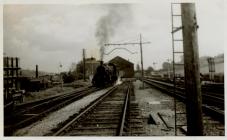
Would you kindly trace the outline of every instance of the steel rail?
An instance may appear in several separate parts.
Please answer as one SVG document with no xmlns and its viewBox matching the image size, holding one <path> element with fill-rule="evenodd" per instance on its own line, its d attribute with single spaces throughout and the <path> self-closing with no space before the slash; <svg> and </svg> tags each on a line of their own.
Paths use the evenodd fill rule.
<svg viewBox="0 0 227 140">
<path fill-rule="evenodd" d="M 207 84 L 201 85 L 201 90 L 204 92 L 215 92 L 212 94 L 221 94 L 218 96 L 224 95 L 224 84 L 220 83 L 222 84 Z M 163 83 L 163 84 L 171 86 L 172 84 L 173 86 L 173 82 L 164 80 L 165 79 L 159 79 L 153 78 L 146 76 L 145 79 L 152 80 L 152 81 L 157 82 L 161 84 Z M 181 87 L 184 87 L 184 83 L 179 83 L 178 88 L 180 88 L 185 89 Z"/>
<path fill-rule="evenodd" d="M 224 104 L 224 98 L 223 100 L 224 96 L 223 98 L 211 95 L 205 94 L 208 92 L 204 91 L 202 94 L 203 97 L 206 97 L 203 99 L 209 99 L 207 100 L 211 99 L 215 100 L 214 101 L 219 103 L 220 105 L 220 103 Z M 143 79 L 146 80 L 159 84 L 160 84 L 164 86 L 166 86 L 170 88 L 173 88 L 173 84 L 163 82 L 150 79 Z M 185 89 L 181 87 L 176 87 L 177 90 L 184 91 Z"/>
<path fill-rule="evenodd" d="M 69 99 L 65 100 L 67 101 L 62 101 L 56 105 L 52 106 L 37 114 L 30 117 L 24 119 L 15 124 L 9 125 L 5 127 L 4 128 L 4 129 L 6 133 L 10 133 L 9 131 L 15 130 L 15 129 L 23 127 L 36 120 L 43 116 L 44 116 L 50 112 L 62 107 L 68 104 L 69 104 L 74 101 L 92 92 L 93 91 L 86 90 L 88 91 L 85 91 L 79 94 L 75 95 Z M 56 101 L 52 104 L 56 104 L 58 102 Z M 17 116 L 15 117 L 19 117 L 21 116 Z M 23 115 L 22 113 L 21 115 Z"/>
<path fill-rule="evenodd" d="M 214 118 L 215 118 L 221 122 L 224 123 L 225 118 L 224 115 L 224 111 L 218 110 L 214 108 L 212 108 L 212 107 L 205 104 L 202 104 L 202 110 L 207 114 L 213 117 Z M 174 95 L 172 91 L 167 89 L 163 87 L 161 87 L 157 85 L 158 83 L 154 84 L 151 85 L 153 85 L 157 87 L 161 90 L 165 92 L 170 93 L 171 97 L 172 96 Z M 181 100 L 186 101 L 186 99 L 185 95 L 184 95 L 180 92 L 175 92 L 178 94 L 175 94 L 177 98 Z M 144 82 L 148 84 L 151 84 L 151 82 L 150 80 L 143 79 Z"/>
<path fill-rule="evenodd" d="M 65 125 L 51 136 L 58 136 L 65 132 L 66 131 L 70 128 L 72 124 L 77 123 L 75 122 L 79 121 L 80 118 L 85 115 L 93 109 L 94 109 L 95 105 L 96 106 L 101 102 L 102 102 L 104 98 L 105 98 L 112 93 L 119 87 L 117 86 L 116 86 L 112 88 L 99 98 L 97 99 L 90 105 L 77 116 L 72 120 Z"/>
<path fill-rule="evenodd" d="M 124 105 L 122 113 L 120 126 L 117 133 L 117 136 L 122 136 L 123 132 L 124 125 L 126 116 L 127 110 L 129 99 L 131 87 L 130 84 L 127 89 L 126 97 L 124 101 Z"/>
<path fill-rule="evenodd" d="M 25 103 L 23 103 L 15 105 L 15 110 L 31 106 L 34 106 L 40 104 L 44 102 L 48 102 L 47 101 L 55 99 L 61 97 L 59 98 L 63 97 L 78 93 L 82 92 L 86 90 L 88 90 L 92 88 L 91 86 L 88 86 L 80 89 L 76 89 L 72 91 L 62 94 L 58 95 L 50 96 L 43 99 L 40 99 L 32 101 Z"/>
<path fill-rule="evenodd" d="M 42 100 L 37 102 L 37 104 L 33 103 L 35 104 L 30 106 L 29 107 L 30 103 L 28 103 L 28 106 L 22 105 L 24 106 L 16 109 L 19 110 L 23 110 L 21 111 L 16 112 L 15 111 L 14 116 L 17 116 L 23 114 L 23 113 L 39 109 L 40 108 L 47 106 L 56 102 L 62 102 L 64 100 L 68 100 L 66 99 L 77 97 L 77 98 L 81 96 L 85 92 L 89 92 L 90 90 L 95 91 L 99 89 L 87 88 L 85 88 L 85 89 L 78 91 L 74 91 L 64 94 L 51 98 Z M 24 108 L 26 109 L 21 109 Z"/>
</svg>

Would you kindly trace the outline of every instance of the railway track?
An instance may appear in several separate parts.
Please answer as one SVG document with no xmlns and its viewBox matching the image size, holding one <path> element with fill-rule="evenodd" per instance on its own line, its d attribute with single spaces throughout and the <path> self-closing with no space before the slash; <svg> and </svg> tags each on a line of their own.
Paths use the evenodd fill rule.
<svg viewBox="0 0 227 140">
<path fill-rule="evenodd" d="M 202 108 L 204 113 L 210 116 L 223 123 L 224 123 L 224 118 L 225 120 L 224 113 L 224 97 L 216 96 L 215 97 L 215 93 L 211 94 L 213 93 L 210 94 L 206 92 L 202 92 L 202 103 L 203 101 Z M 184 91 L 184 88 L 180 87 L 176 87 L 176 94 L 174 94 L 173 89 L 173 84 L 163 82 L 155 80 L 147 79 L 143 79 L 144 82 L 157 88 L 172 96 L 177 96 L 175 97 L 184 102 L 185 102 L 186 99 Z"/>
<path fill-rule="evenodd" d="M 56 136 L 112 136 L 133 135 L 139 135 L 143 133 L 142 128 L 143 130 L 142 122 L 137 104 L 131 102 L 131 93 L 133 90 L 131 83 L 125 83 L 118 86 L 113 87 L 113 88 L 97 99 L 89 105 L 74 118 L 67 123 L 58 130 L 51 135 Z"/>
<path fill-rule="evenodd" d="M 89 94 L 98 90 L 100 89 L 93 87 L 87 87 L 80 90 L 78 90 L 64 94 L 57 96 L 52 97 L 37 101 L 19 105 L 15 107 L 15 111 L 13 112 L 9 115 L 4 117 L 4 135 L 11 135 L 15 130 L 26 126 L 38 120 L 43 117 L 49 113 L 54 111 L 67 105 Z"/>
<path fill-rule="evenodd" d="M 224 84 L 222 83 L 205 83 L 201 85 L 201 88 L 202 92 L 209 92 L 209 94 L 215 94 L 215 96 L 216 96 L 224 97 Z M 145 79 L 149 79 L 154 80 L 160 82 L 162 82 L 166 84 L 171 84 L 169 85 L 173 84 L 173 81 L 171 81 L 168 79 L 162 79 L 147 77 L 145 77 Z M 184 83 L 182 79 L 181 81 L 177 82 L 179 81 L 176 82 L 178 86 L 184 88 Z"/>
<path fill-rule="evenodd" d="M 14 107 L 14 111 L 19 112 L 25 111 L 25 110 L 33 108 L 38 107 L 38 106 L 48 102 L 50 102 L 56 99 L 62 98 L 63 99 L 68 97 L 73 96 L 77 93 L 78 93 L 88 90 L 92 88 L 91 86 L 86 86 L 88 87 L 85 87 L 73 90 L 73 91 L 65 93 L 65 94 L 56 95 L 52 96 L 46 98 L 33 101 L 28 102 L 26 103 L 16 104 Z M 14 113 L 15 115 L 15 112 Z"/>
</svg>

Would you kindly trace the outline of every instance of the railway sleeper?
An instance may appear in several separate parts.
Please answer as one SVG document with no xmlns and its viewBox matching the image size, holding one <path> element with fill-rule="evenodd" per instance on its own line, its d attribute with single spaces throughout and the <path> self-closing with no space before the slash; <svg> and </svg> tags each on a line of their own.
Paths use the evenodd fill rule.
<svg viewBox="0 0 227 140">
<path fill-rule="evenodd" d="M 89 124 L 118 124 L 119 123 L 119 119 L 117 120 L 105 121 L 99 120 L 101 121 L 95 121 L 89 120 L 89 122 L 87 121 L 82 124 L 84 124 L 88 125 Z"/>
<path fill-rule="evenodd" d="M 108 126 L 114 127 L 118 127 L 118 124 L 116 123 L 110 123 L 112 124 L 108 123 L 89 123 L 85 124 L 82 124 L 75 127 L 73 128 L 87 127 L 110 127 Z"/>
<path fill-rule="evenodd" d="M 104 115 L 102 114 L 93 114 L 89 117 L 94 118 L 100 118 L 104 117 Z M 120 118 L 120 114 L 105 114 L 105 118 L 106 117 L 116 117 Z"/>
<path fill-rule="evenodd" d="M 113 114 L 111 113 L 115 114 L 121 112 L 121 109 L 114 109 L 110 110 L 104 109 L 100 109 L 96 111 L 93 113 L 99 114 L 99 113 L 104 115 L 107 114 Z"/>
<path fill-rule="evenodd" d="M 144 118 L 142 116 L 136 115 L 132 115 L 130 114 L 127 119 L 131 120 L 134 119 L 138 119 L 142 120 Z"/>
<path fill-rule="evenodd" d="M 108 117 L 105 117 L 101 118 L 89 118 L 85 121 L 93 122 L 93 121 L 97 122 L 104 121 L 110 121 L 119 120 L 119 118 L 112 118 Z"/>
<path fill-rule="evenodd" d="M 131 106 L 128 108 L 135 110 L 139 110 L 139 106 Z"/>
<path fill-rule="evenodd" d="M 97 105 L 96 110 L 99 109 L 107 109 L 118 108 L 122 108 L 122 104 L 118 104 L 120 105 L 106 105 L 98 106 Z"/>
<path fill-rule="evenodd" d="M 139 111 L 130 111 L 129 115 L 132 116 L 140 116 L 141 112 Z"/>
<path fill-rule="evenodd" d="M 72 130 L 70 133 L 66 133 L 67 136 L 115 136 L 116 135 L 116 131 L 112 130 L 107 130 L 103 131 L 99 132 L 101 131 L 88 131 L 90 132 L 85 131 L 83 132 Z"/>
<path fill-rule="evenodd" d="M 100 107 L 102 108 L 96 108 L 95 112 L 96 111 L 111 111 L 120 110 L 122 109 L 118 107 L 116 108 L 117 107 L 110 108 L 106 108 Z"/>
<path fill-rule="evenodd" d="M 130 108 L 130 113 L 139 113 L 140 115 L 141 111 L 140 109 L 136 109 Z"/>
<path fill-rule="evenodd" d="M 120 114 L 121 112 L 121 110 L 115 110 L 117 111 L 111 110 L 97 110 L 93 113 L 96 114 Z"/>
<path fill-rule="evenodd" d="M 91 120 L 109 120 L 107 119 L 111 120 L 115 120 L 121 118 L 118 116 L 112 117 L 108 116 L 104 116 L 100 117 L 102 116 L 98 117 L 94 117 L 90 116 L 92 117 L 87 117 Z"/>
<path fill-rule="evenodd" d="M 112 129 L 116 130 L 117 128 L 117 126 L 107 125 L 109 126 L 103 126 L 95 125 L 97 126 L 93 126 L 79 127 L 73 128 L 73 130 L 77 130 L 81 132 L 82 131 L 89 131 L 87 130 L 92 131 L 100 131 L 108 129 Z"/>
</svg>

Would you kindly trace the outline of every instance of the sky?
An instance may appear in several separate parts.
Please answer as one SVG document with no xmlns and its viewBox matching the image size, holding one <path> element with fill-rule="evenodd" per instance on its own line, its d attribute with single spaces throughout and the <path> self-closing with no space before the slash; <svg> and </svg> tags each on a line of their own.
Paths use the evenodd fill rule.
<svg viewBox="0 0 227 140">
<path fill-rule="evenodd" d="M 35 65 L 38 64 L 41 71 L 51 72 L 68 71 L 72 63 L 78 63 L 82 58 L 82 49 L 86 49 L 86 57 L 94 57 L 100 60 L 100 48 L 106 43 L 130 43 L 139 42 L 140 34 L 142 35 L 142 41 L 151 43 L 143 45 L 143 50 L 144 68 L 151 66 L 157 69 L 162 68 L 162 63 L 168 59 L 172 59 L 171 24 L 171 4 L 167 1 L 156 1 L 152 0 L 148 3 L 135 3 L 113 4 L 24 4 L 5 4 L 3 7 L 3 48 L 4 56 L 19 57 L 21 69 L 35 69 Z M 226 22 L 224 11 L 224 0 L 207 1 L 202 0 L 196 2 L 196 7 L 197 21 L 199 26 L 198 33 L 199 56 L 215 56 L 224 52 L 224 21 Z M 140 50 L 139 45 L 129 45 L 125 46 L 105 46 L 103 49 L 104 52 L 103 59 L 105 63 L 116 56 L 120 56 L 136 64 L 140 64 Z M 104 55 L 110 52 L 115 48 L 119 48 L 123 47 L 130 50 L 118 49 L 108 55 Z M 179 11 L 179 7 L 175 7 L 175 11 Z M 59 66 L 60 64 L 64 65 L 60 70 Z M 136 53 L 131 54 L 130 52 Z"/>
</svg>

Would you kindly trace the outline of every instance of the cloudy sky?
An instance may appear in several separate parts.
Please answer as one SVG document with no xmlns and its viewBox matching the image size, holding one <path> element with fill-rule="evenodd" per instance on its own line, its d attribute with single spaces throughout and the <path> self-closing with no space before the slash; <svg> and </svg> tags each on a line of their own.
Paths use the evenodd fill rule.
<svg viewBox="0 0 227 140">
<path fill-rule="evenodd" d="M 151 1 L 148 3 L 104 4 L 84 4 L 80 5 L 70 4 L 22 4 L 16 5 L 14 4 L 4 5 L 3 10 L 3 51 L 5 56 L 16 56 L 20 57 L 20 64 L 23 69 L 35 69 L 35 65 L 38 64 L 40 70 L 50 72 L 59 72 L 59 63 L 63 64 L 62 70 L 68 70 L 71 64 L 80 61 L 82 57 L 82 48 L 86 49 L 86 56 L 89 57 L 93 56 L 100 60 L 100 48 L 102 43 L 114 43 L 139 42 L 139 35 L 142 34 L 142 40 L 152 42 L 143 46 L 144 62 L 144 67 L 153 66 L 154 61 L 156 64 L 155 68 L 161 68 L 162 63 L 168 59 L 172 59 L 171 32 L 171 7 L 169 2 L 163 1 Z M 224 0 L 209 1 L 203 0 L 196 3 L 196 11 L 199 28 L 198 32 L 199 50 L 200 56 L 214 56 L 224 52 L 224 19 Z M 114 51 L 109 55 L 104 55 L 104 61 L 107 61 L 118 55 L 136 64 L 140 63 L 139 45 L 111 46 L 105 47 L 105 53 L 108 53 L 115 48 L 124 47 L 133 52 L 139 52 L 133 55 L 127 51 L 121 49 Z"/>
</svg>

